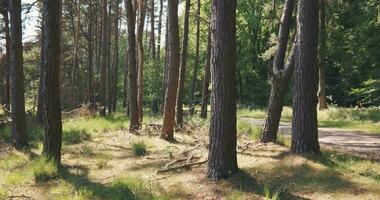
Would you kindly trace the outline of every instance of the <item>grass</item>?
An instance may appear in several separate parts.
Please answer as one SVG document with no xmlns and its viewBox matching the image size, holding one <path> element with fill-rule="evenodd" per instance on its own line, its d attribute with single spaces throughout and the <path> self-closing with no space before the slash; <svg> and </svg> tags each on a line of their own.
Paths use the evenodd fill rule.
<svg viewBox="0 0 380 200">
<path fill-rule="evenodd" d="M 33 161 L 32 166 L 32 172 L 36 183 L 41 183 L 54 179 L 58 177 L 58 168 L 56 164 L 54 162 L 50 161 L 43 156 L 42 156 L 37 159 Z"/>
<path fill-rule="evenodd" d="M 148 154 L 147 147 L 147 145 L 142 141 L 138 141 L 140 142 L 136 142 L 132 143 L 132 149 L 133 155 L 138 156 L 144 156 Z"/>
<path fill-rule="evenodd" d="M 380 134 L 380 108 L 344 108 L 330 107 L 329 109 L 318 112 L 318 121 L 320 127 L 324 127 L 339 128 L 348 130 L 374 134 Z M 243 108 L 238 110 L 238 116 L 242 118 L 245 117 L 264 119 L 266 115 L 266 109 L 254 109 L 252 110 Z M 291 122 L 292 116 L 292 109 L 289 107 L 284 107 L 282 114 L 282 121 L 287 122 Z"/>
<path fill-rule="evenodd" d="M 275 191 L 277 192 L 272 193 L 270 188 L 269 183 L 266 183 L 264 186 L 264 192 L 265 200 L 279 200 L 280 190 Z"/>
<path fill-rule="evenodd" d="M 87 157 L 91 157 L 95 155 L 94 149 L 91 146 L 85 145 L 81 147 L 79 153 L 82 156 Z"/>
<path fill-rule="evenodd" d="M 245 135 L 251 137 L 249 138 L 256 141 L 259 140 L 261 136 L 262 128 L 261 126 L 255 126 L 250 124 L 250 123 L 240 120 L 238 120 L 237 125 L 238 134 L 241 135 Z"/>
</svg>

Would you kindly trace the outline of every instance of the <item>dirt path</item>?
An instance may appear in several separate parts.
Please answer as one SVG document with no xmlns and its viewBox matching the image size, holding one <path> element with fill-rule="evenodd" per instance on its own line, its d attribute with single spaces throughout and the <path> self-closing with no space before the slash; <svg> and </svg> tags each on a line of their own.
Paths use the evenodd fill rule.
<svg viewBox="0 0 380 200">
<path fill-rule="evenodd" d="M 349 152 L 357 155 L 363 157 L 380 161 L 380 136 L 361 133 L 334 128 L 319 128 L 319 141 L 322 146 L 328 148 L 340 151 Z M 290 135 L 291 131 L 291 124 L 282 122 L 280 124 L 279 131 L 281 134 Z M 262 125 L 264 121 L 262 119 L 246 118 L 239 118 L 254 125 Z"/>
</svg>

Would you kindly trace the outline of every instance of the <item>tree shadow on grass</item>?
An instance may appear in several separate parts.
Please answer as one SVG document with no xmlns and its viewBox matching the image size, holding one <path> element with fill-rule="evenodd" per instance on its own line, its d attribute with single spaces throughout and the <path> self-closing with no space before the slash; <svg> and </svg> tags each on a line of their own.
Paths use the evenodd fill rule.
<svg viewBox="0 0 380 200">
<path fill-rule="evenodd" d="M 121 182 L 116 182 L 112 184 L 108 185 L 92 181 L 87 177 L 88 169 L 84 168 L 81 166 L 62 166 L 59 171 L 60 176 L 67 182 L 74 187 L 76 191 L 84 190 L 89 191 L 93 195 L 95 199 L 123 200 L 124 199 L 137 200 L 141 199 L 132 192 L 128 184 L 124 184 Z M 76 174 L 70 171 L 75 171 L 80 170 L 84 172 L 80 174 Z M 69 170 L 70 167 L 73 170 Z"/>
</svg>

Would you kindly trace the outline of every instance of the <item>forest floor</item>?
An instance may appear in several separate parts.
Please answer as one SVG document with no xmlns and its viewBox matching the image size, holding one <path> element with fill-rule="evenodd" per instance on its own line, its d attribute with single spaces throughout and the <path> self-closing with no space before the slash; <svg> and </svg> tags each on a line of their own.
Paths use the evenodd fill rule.
<svg viewBox="0 0 380 200">
<path fill-rule="evenodd" d="M 349 153 L 330 149 L 322 145 L 323 155 L 292 156 L 288 151 L 288 140 L 285 136 L 284 145 L 272 144 L 257 144 L 251 134 L 244 131 L 239 125 L 238 142 L 238 163 L 240 170 L 236 175 L 229 179 L 217 182 L 209 181 L 205 176 L 208 140 L 208 123 L 199 119 L 188 119 L 185 127 L 175 133 L 176 143 L 170 143 L 160 139 L 160 119 L 147 119 L 140 134 L 132 134 L 125 130 L 128 125 L 125 116 L 115 115 L 107 118 L 75 119 L 64 122 L 63 168 L 53 169 L 46 163 L 40 161 L 41 147 L 40 141 L 32 142 L 32 148 L 24 152 L 14 151 L 5 140 L 0 139 L 0 200 L 20 196 L 12 199 L 75 199 L 79 200 L 102 199 L 220 199 L 275 199 L 278 194 L 280 199 L 380 199 L 380 163 L 373 160 L 360 158 Z"/>
<path fill-rule="evenodd" d="M 357 156 L 374 160 L 380 161 L 380 135 L 366 133 L 358 131 L 350 131 L 342 129 L 337 128 L 323 127 L 319 127 L 318 130 L 319 142 L 323 147 L 338 151 L 340 152 L 353 154 Z M 281 122 L 279 128 L 279 133 L 284 135 L 290 137 L 291 131 L 291 123 L 285 122 Z M 249 118 L 240 118 L 243 120 L 255 126 L 262 126 L 265 121 L 261 119 Z"/>
</svg>

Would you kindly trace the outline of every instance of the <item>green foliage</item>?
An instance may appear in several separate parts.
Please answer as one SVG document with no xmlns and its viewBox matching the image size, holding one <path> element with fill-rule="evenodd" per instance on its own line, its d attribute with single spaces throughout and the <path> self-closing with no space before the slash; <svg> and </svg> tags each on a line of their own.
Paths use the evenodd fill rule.
<svg viewBox="0 0 380 200">
<path fill-rule="evenodd" d="M 265 200 L 279 200 L 280 192 L 280 190 L 278 190 L 272 194 L 269 184 L 270 183 L 266 183 L 264 186 L 264 192 Z"/>
<path fill-rule="evenodd" d="M 85 157 L 91 157 L 95 155 L 93 148 L 91 146 L 85 145 L 86 146 L 82 146 L 80 150 L 80 155 L 84 156 Z"/>
<path fill-rule="evenodd" d="M 239 134 L 248 135 L 251 139 L 255 140 L 259 140 L 261 136 L 262 129 L 261 126 L 256 126 L 252 125 L 249 123 L 244 121 L 238 120 L 237 127 L 238 132 Z"/>
<path fill-rule="evenodd" d="M 35 182 L 40 183 L 48 181 L 54 179 L 58 177 L 58 168 L 57 164 L 43 156 L 41 156 L 41 157 L 33 161 L 31 165 L 32 172 L 35 180 Z"/>
<path fill-rule="evenodd" d="M 78 130 L 73 129 L 69 131 L 66 129 L 67 130 L 63 131 L 63 136 L 62 140 L 67 144 L 77 144 L 83 141 L 86 141 L 91 139 L 91 135 L 88 133 L 87 133 L 86 129 Z"/>
<path fill-rule="evenodd" d="M 136 142 L 132 143 L 132 151 L 135 156 L 144 156 L 148 154 L 147 147 L 147 145 L 142 141 L 138 141 L 140 142 Z"/>
</svg>

